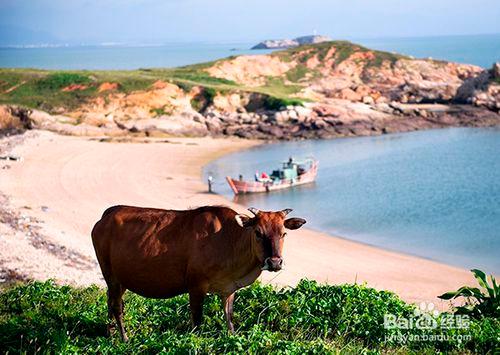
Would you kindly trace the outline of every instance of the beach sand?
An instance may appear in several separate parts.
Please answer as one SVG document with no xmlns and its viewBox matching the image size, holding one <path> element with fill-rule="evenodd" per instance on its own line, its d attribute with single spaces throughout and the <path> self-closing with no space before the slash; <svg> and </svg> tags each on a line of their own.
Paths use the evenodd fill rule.
<svg viewBox="0 0 500 355">
<path fill-rule="evenodd" d="M 221 196 L 207 193 L 207 187 L 201 180 L 201 168 L 211 160 L 228 153 L 256 145 L 255 141 L 232 139 L 188 138 L 148 139 L 147 142 L 104 142 L 94 139 L 58 135 L 42 131 L 27 132 L 24 142 L 15 146 L 9 154 L 23 157 L 22 161 L 0 161 L 0 191 L 10 199 L 3 206 L 3 221 L 0 225 L 0 267 L 33 278 L 42 280 L 53 278 L 62 283 L 80 284 L 103 283 L 94 255 L 90 237 L 90 231 L 105 209 L 111 205 L 124 204 L 170 209 L 182 209 L 210 204 L 227 205 L 240 212 L 245 212 L 245 208 L 228 201 Z M 379 289 L 392 290 L 408 302 L 433 302 L 438 308 L 445 308 L 447 304 L 437 299 L 437 295 L 466 284 L 476 284 L 469 271 L 420 258 L 392 252 L 305 229 L 288 232 L 284 249 L 285 269 L 278 273 L 264 272 L 260 280 L 279 285 L 293 285 L 303 277 L 333 284 L 358 282 Z M 0 143 L 5 145 L 9 138 Z M 15 222 L 6 223 L 9 218 Z"/>
</svg>

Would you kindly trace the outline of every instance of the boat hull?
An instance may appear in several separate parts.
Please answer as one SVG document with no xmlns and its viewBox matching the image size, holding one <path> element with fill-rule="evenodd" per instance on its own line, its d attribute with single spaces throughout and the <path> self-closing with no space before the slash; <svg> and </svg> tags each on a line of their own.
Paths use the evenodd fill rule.
<svg viewBox="0 0 500 355">
<path fill-rule="evenodd" d="M 252 181 L 243 181 L 231 178 L 227 175 L 226 179 L 234 194 L 262 193 L 285 189 L 300 185 L 307 184 L 315 181 L 318 167 L 318 163 L 314 162 L 310 168 L 304 173 L 295 179 L 285 179 L 278 181 L 280 183 Z"/>
</svg>

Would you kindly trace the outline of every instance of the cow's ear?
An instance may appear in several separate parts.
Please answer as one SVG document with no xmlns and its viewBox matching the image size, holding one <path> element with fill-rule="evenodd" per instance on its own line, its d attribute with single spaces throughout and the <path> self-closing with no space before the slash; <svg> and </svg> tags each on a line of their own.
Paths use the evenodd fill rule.
<svg viewBox="0 0 500 355">
<path fill-rule="evenodd" d="M 298 229 L 299 228 L 304 224 L 306 223 L 306 220 L 301 218 L 289 218 L 284 221 L 284 224 L 285 228 L 292 230 Z"/>
<path fill-rule="evenodd" d="M 252 218 L 244 214 L 239 214 L 235 216 L 235 219 L 239 226 L 241 226 L 243 229 L 252 225 Z"/>
</svg>

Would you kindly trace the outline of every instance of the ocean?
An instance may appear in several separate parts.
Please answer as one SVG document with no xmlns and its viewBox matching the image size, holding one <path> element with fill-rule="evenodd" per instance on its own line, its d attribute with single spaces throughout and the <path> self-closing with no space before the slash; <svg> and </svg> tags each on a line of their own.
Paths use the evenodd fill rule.
<svg viewBox="0 0 500 355">
<path fill-rule="evenodd" d="M 270 172 L 290 156 L 300 157 L 313 156 L 320 161 L 318 177 L 315 183 L 277 192 L 237 196 L 235 201 L 246 206 L 267 210 L 294 209 L 293 215 L 303 217 L 308 221 L 307 227 L 356 241 L 461 267 L 482 269 L 488 273 L 500 273 L 500 148 L 500 128 L 452 128 L 381 136 L 279 143 L 265 145 L 223 157 L 205 167 L 204 176 L 212 175 L 215 179 L 214 190 L 232 199 L 233 195 L 225 181 L 225 176 L 237 177 L 241 173 L 247 179 L 252 179 L 256 170 Z"/>
<path fill-rule="evenodd" d="M 16 48 L 6 47 L 0 48 L 0 67 L 55 69 L 66 69 L 70 70 L 83 69 L 94 70 L 99 69 L 108 70 L 115 69 L 119 70 L 158 67 L 174 67 L 210 61 L 234 55 L 267 53 L 271 51 L 249 50 L 256 42 L 239 42 L 237 43 L 176 43 L 144 46 L 130 45 L 76 46 L 41 48 Z M 496 61 L 500 61 L 500 34 L 487 35 L 461 36 L 371 39 L 355 38 L 347 39 L 371 48 L 395 52 L 422 58 L 433 57 L 431 58 L 474 64 L 488 68 Z"/>
</svg>

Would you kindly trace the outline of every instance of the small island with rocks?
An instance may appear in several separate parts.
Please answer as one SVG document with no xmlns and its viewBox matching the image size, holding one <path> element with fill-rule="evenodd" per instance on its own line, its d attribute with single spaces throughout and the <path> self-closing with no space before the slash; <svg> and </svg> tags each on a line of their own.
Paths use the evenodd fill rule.
<svg viewBox="0 0 500 355">
<path fill-rule="evenodd" d="M 283 49 L 295 47 L 308 44 L 315 44 L 332 41 L 331 37 L 320 35 L 310 35 L 306 36 L 303 36 L 292 39 L 265 40 L 265 41 L 259 43 L 251 48 L 252 50 L 267 49 Z"/>
</svg>

